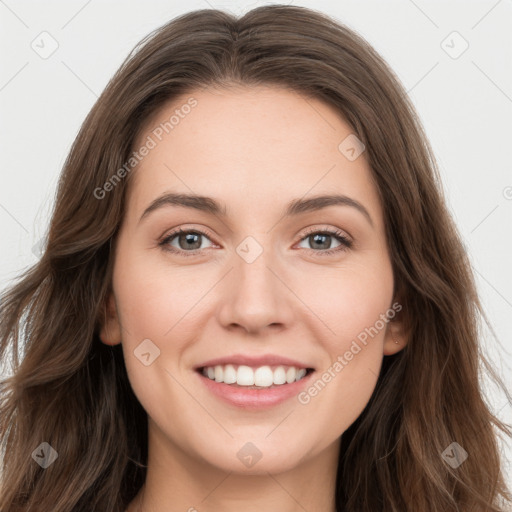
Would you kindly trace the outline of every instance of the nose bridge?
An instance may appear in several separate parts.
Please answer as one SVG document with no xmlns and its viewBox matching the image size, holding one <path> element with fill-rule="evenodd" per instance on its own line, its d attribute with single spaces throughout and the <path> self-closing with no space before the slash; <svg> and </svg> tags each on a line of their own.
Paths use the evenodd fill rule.
<svg viewBox="0 0 512 512">
<path fill-rule="evenodd" d="M 247 235 L 235 248 L 234 266 L 226 292 L 223 296 L 221 311 L 221 320 L 224 325 L 238 324 L 249 331 L 257 331 L 271 324 L 283 324 L 289 322 L 291 313 L 287 288 L 276 275 L 279 271 L 278 259 L 272 251 L 271 236 L 257 236 Z"/>
<path fill-rule="evenodd" d="M 236 279 L 238 284 L 237 288 L 243 293 L 247 293 L 252 288 L 253 296 L 261 292 L 267 293 L 271 292 L 272 298 L 275 294 L 275 277 L 269 268 L 275 266 L 276 257 L 273 253 L 270 241 L 272 237 L 261 235 L 257 236 L 248 235 L 240 242 L 236 248 L 235 271 Z M 270 300 L 271 296 L 266 299 Z"/>
</svg>

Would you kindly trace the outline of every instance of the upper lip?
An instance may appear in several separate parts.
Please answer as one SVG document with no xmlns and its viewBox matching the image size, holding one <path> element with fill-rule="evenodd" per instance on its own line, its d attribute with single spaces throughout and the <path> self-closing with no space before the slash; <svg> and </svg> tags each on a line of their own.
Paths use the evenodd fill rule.
<svg viewBox="0 0 512 512">
<path fill-rule="evenodd" d="M 244 365 L 252 367 L 269 366 L 275 366 L 279 365 L 288 366 L 293 366 L 297 368 L 312 368 L 312 366 L 287 357 L 272 354 L 257 356 L 251 356 L 240 354 L 235 354 L 231 355 L 208 360 L 198 365 L 196 365 L 194 369 L 198 370 L 204 367 L 212 367 L 218 365 L 225 365 L 229 364 L 238 365 Z"/>
</svg>

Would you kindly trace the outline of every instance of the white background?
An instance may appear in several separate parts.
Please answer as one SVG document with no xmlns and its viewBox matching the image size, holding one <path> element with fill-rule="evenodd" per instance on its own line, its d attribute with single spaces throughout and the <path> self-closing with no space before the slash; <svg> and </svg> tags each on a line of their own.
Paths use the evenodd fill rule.
<svg viewBox="0 0 512 512">
<path fill-rule="evenodd" d="M 449 205 L 466 243 L 474 268 L 482 300 L 498 339 L 488 336 L 483 347 L 504 378 L 508 388 L 512 388 L 511 355 L 512 283 L 511 256 L 512 242 L 512 121 L 512 4 L 511 0 L 471 1 L 296 1 L 290 3 L 320 10 L 336 18 L 365 37 L 387 61 L 405 86 L 420 115 L 439 163 Z M 36 262 L 33 248 L 45 233 L 58 177 L 66 156 L 82 122 L 110 78 L 137 42 L 150 32 L 177 15 L 192 10 L 214 7 L 240 14 L 267 2 L 221 1 L 208 0 L 123 2 L 90 0 L 54 1 L 28 1 L 0 0 L 0 231 L 0 287 L 4 288 L 19 271 Z M 489 387 L 489 403 L 502 420 L 512 423 L 512 411 L 504 396 Z M 43 30 L 59 43 L 57 50 L 45 60 L 30 45 L 40 44 Z M 508 445 L 505 452 L 508 480 L 512 486 L 512 451 Z M 454 31 L 470 45 L 458 58 L 451 58 L 463 48 L 463 40 Z"/>
</svg>

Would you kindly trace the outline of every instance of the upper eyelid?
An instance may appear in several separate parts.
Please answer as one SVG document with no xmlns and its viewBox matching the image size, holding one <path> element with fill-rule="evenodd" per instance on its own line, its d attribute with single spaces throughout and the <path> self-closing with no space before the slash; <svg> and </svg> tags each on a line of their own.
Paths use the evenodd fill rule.
<svg viewBox="0 0 512 512">
<path fill-rule="evenodd" d="M 302 233 L 300 240 L 311 234 L 319 232 L 327 232 L 328 234 L 335 235 L 339 234 L 344 236 L 352 241 L 353 237 L 345 230 L 341 228 L 335 227 L 330 227 L 324 228 L 320 227 L 307 227 L 305 232 Z"/>
</svg>

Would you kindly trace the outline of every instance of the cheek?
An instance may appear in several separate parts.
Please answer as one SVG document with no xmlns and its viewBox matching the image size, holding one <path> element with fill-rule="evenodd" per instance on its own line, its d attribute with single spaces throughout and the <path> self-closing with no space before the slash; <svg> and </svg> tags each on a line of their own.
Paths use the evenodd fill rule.
<svg viewBox="0 0 512 512">
<path fill-rule="evenodd" d="M 303 402 L 311 401 L 328 416 L 342 429 L 348 427 L 362 411 L 373 393 L 382 362 L 384 337 L 393 297 L 393 278 L 391 266 L 380 261 L 377 265 L 349 269 L 338 269 L 336 276 L 324 281 L 326 285 L 309 294 L 308 305 L 316 314 L 314 323 L 317 327 L 316 338 L 320 341 L 329 357 L 325 367 L 319 370 L 315 386 L 306 391 Z"/>
<path fill-rule="evenodd" d="M 364 343 L 365 332 L 370 339 L 382 340 L 385 330 L 386 323 L 381 320 L 381 315 L 385 315 L 391 305 L 393 297 L 393 277 L 391 267 L 386 260 L 377 261 L 372 265 L 356 266 L 334 270 L 330 272 L 328 277 L 316 281 L 323 286 L 309 287 L 308 305 L 317 316 L 325 324 L 324 335 L 318 339 L 324 339 L 328 346 L 328 351 L 331 356 L 341 354 L 348 350 L 353 340 L 358 339 Z M 372 331 L 372 337 L 368 335 L 368 330 Z M 375 334 L 375 325 L 379 333 Z"/>
<path fill-rule="evenodd" d="M 183 338 L 175 335 L 180 325 L 180 320 L 185 314 L 189 301 L 186 296 L 187 288 L 176 278 L 175 273 L 165 272 L 141 258 L 129 256 L 126 250 L 117 261 L 114 270 L 113 281 L 122 333 L 122 344 L 126 368 L 134 392 L 144 405 L 150 407 L 155 399 L 153 391 L 169 385 L 170 376 L 164 370 L 174 373 L 175 362 L 179 360 L 179 355 L 183 349 Z"/>
<path fill-rule="evenodd" d="M 183 388 L 177 383 L 181 381 L 179 370 L 179 363 L 189 342 L 183 332 L 183 325 L 194 311 L 193 306 L 197 299 L 194 293 L 194 288 L 190 289 L 182 273 L 175 269 L 163 269 L 156 265 L 149 264 L 141 258 L 126 258 L 118 260 L 114 273 L 114 285 L 122 328 L 122 342 L 125 364 L 129 380 L 134 393 L 151 418 L 157 419 L 159 424 L 164 425 L 171 421 L 172 407 L 163 406 L 163 404 L 183 405 Z"/>
<path fill-rule="evenodd" d="M 154 339 L 155 343 L 159 344 L 173 336 L 173 330 L 183 316 L 190 310 L 197 298 L 197 290 L 180 270 L 175 268 L 167 268 L 148 262 L 147 258 L 126 256 L 119 259 L 116 263 L 113 280 L 119 309 L 119 314 L 123 328 L 124 334 L 123 342 L 130 344 L 139 343 L 146 338 Z"/>
</svg>

